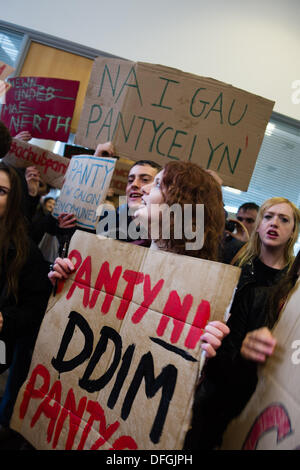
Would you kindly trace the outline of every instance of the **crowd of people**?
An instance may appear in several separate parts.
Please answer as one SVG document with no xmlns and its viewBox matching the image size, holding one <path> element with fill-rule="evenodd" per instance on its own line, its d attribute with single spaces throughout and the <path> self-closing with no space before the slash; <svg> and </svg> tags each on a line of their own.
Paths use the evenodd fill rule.
<svg viewBox="0 0 300 470">
<path fill-rule="evenodd" d="M 257 383 L 257 364 L 263 362 L 273 353 L 276 343 L 272 330 L 289 291 L 298 277 L 300 256 L 294 257 L 294 246 L 299 234 L 300 211 L 291 201 L 280 197 L 270 198 L 260 206 L 251 202 L 240 206 L 235 219 L 228 219 L 223 203 L 221 181 L 217 174 L 201 168 L 195 163 L 176 161 L 167 163 L 163 168 L 150 160 L 141 160 L 133 164 L 129 172 L 126 190 L 127 204 L 118 207 L 115 227 L 111 230 L 102 223 L 100 233 L 128 243 L 134 243 L 150 248 L 208 260 L 234 264 L 242 269 L 227 325 L 219 321 L 209 322 L 201 339 L 201 346 L 207 359 L 195 393 L 191 426 L 186 436 L 184 446 L 185 450 L 216 449 L 221 445 L 223 434 L 229 422 L 240 413 L 253 393 Z M 35 342 L 53 285 L 60 280 L 65 279 L 76 269 L 69 258 L 57 256 L 66 237 L 69 239 L 76 228 L 76 220 L 72 214 L 61 214 L 57 220 L 51 215 L 55 201 L 49 197 L 41 199 L 47 192 L 38 172 L 33 166 L 21 171 L 1 162 L 0 167 L 0 249 L 1 253 L 0 276 L 0 338 L 7 346 L 6 364 L 0 364 L 0 372 L 10 369 L 5 391 L 0 404 L 0 435 L 9 434 L 9 423 L 18 391 L 27 375 Z M 194 241 L 186 238 L 184 229 L 181 238 L 174 237 L 176 214 L 170 218 L 170 237 L 165 240 L 161 224 L 160 206 L 174 206 L 175 203 L 183 209 L 186 204 L 193 206 L 191 227 L 196 234 L 197 224 L 196 206 L 204 204 L 203 246 L 187 249 L 187 244 Z M 129 222 L 137 220 L 147 226 L 147 238 L 140 227 L 141 236 L 137 241 L 121 234 L 119 222 L 121 211 L 125 211 Z M 0 158 L 4 157 L 10 148 L 11 136 L 5 126 L 0 122 Z M 114 148 L 109 142 L 98 146 L 95 151 L 96 156 L 114 155 Z M 42 249 L 48 236 L 56 241 L 56 247 L 50 254 Z M 27 140 L 30 135 L 16 136 Z M 158 226 L 158 234 L 152 230 Z"/>
</svg>

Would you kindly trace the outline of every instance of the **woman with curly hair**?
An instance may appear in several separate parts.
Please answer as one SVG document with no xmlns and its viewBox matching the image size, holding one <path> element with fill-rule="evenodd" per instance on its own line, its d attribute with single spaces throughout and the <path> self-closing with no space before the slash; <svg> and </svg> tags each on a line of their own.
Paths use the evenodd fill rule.
<svg viewBox="0 0 300 470">
<path fill-rule="evenodd" d="M 152 248 L 157 248 L 175 253 L 216 261 L 218 260 L 220 242 L 222 237 L 225 222 L 221 188 L 212 175 L 194 163 L 177 161 L 167 163 L 163 169 L 157 174 L 152 184 L 143 186 L 143 201 L 144 205 L 139 208 L 135 214 L 143 225 L 150 227 L 149 231 L 152 239 Z M 199 210 L 202 205 L 204 217 L 200 217 Z M 199 247 L 199 237 L 203 241 Z M 166 227 L 162 226 L 166 219 Z M 164 218 L 166 213 L 170 218 Z M 153 240 L 153 235 L 159 237 Z M 193 239 L 189 238 L 194 235 Z"/>
<path fill-rule="evenodd" d="M 178 162 L 168 162 L 163 169 L 156 176 L 152 185 L 143 187 L 143 199 L 144 205 L 136 213 L 140 221 L 144 219 L 145 226 L 149 221 L 151 239 L 153 228 L 159 227 L 158 233 L 159 237 L 152 241 L 152 248 L 158 248 L 162 250 L 210 260 L 217 261 L 219 253 L 219 248 L 224 228 L 225 218 L 221 189 L 214 177 L 194 163 Z M 165 233 L 170 236 L 165 237 L 162 223 L 164 219 L 164 208 L 168 213 L 170 208 L 175 208 L 170 215 L 170 222 Z M 204 221 L 196 212 L 203 205 Z M 203 233 L 201 248 L 197 239 Z M 187 237 L 187 231 L 190 236 L 195 233 L 194 240 Z"/>
<path fill-rule="evenodd" d="M 224 228 L 225 218 L 220 184 L 216 180 L 211 174 L 194 163 L 177 161 L 167 163 L 163 169 L 155 176 L 154 182 L 142 187 L 143 197 L 143 203 L 135 214 L 139 222 L 148 227 L 148 221 L 150 228 L 149 233 L 152 240 L 150 248 L 162 250 L 210 260 L 217 261 L 219 248 Z M 208 357 L 213 357 L 223 338 L 230 331 L 223 322 L 213 321 L 206 326 L 206 332 L 202 337 L 202 349 L 206 351 Z M 68 259 L 57 258 L 52 271 L 48 274 L 52 284 L 57 279 L 66 279 L 74 269 L 73 263 Z M 194 239 L 186 236 L 186 230 L 184 216 L 184 205 L 189 205 L 191 210 L 188 222 L 189 228 L 189 233 L 194 233 Z M 170 214 L 168 221 L 168 227 L 164 227 L 161 222 L 165 219 L 163 209 L 170 208 L 177 204 L 175 212 Z M 203 220 L 197 216 L 197 209 L 198 205 L 204 205 L 204 219 L 205 223 L 203 228 Z M 198 244 L 198 234 L 203 232 L 203 246 Z M 169 228 L 170 236 L 164 237 L 164 228 Z"/>
<path fill-rule="evenodd" d="M 30 363 L 32 350 L 47 304 L 51 289 L 47 276 L 47 265 L 37 247 L 30 239 L 27 234 L 27 227 L 22 206 L 23 192 L 19 175 L 13 167 L 0 162 L 0 339 L 5 346 L 6 357 L 4 361 L 0 360 L 0 373 L 11 367 L 4 396 L 1 401 L 0 410 L 0 422 L 2 426 L 7 427 L 12 413 L 15 400 L 19 389 L 26 377 Z"/>
</svg>

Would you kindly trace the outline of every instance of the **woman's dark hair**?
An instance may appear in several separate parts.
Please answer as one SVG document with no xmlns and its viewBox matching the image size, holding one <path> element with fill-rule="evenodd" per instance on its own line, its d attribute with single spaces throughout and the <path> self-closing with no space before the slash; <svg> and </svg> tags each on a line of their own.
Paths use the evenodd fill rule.
<svg viewBox="0 0 300 470">
<path fill-rule="evenodd" d="M 11 135 L 9 131 L 2 121 L 0 121 L 0 158 L 2 158 L 7 154 L 10 149 L 12 141 L 12 139 Z"/>
<path fill-rule="evenodd" d="M 14 168 L 0 161 L 0 171 L 7 173 L 10 183 L 10 190 L 7 197 L 7 204 L 3 215 L 0 220 L 0 254 L 1 258 L 0 269 L 0 275 L 6 274 L 8 294 L 12 294 L 17 300 L 18 294 L 18 283 L 20 272 L 26 261 L 29 249 L 29 242 L 26 223 L 22 210 L 22 204 L 23 192 L 20 177 Z"/>
<path fill-rule="evenodd" d="M 185 247 L 187 242 L 191 243 L 193 241 L 185 239 L 183 227 L 182 230 L 182 239 L 174 239 L 174 216 L 171 220 L 170 240 L 165 240 L 161 239 L 156 241 L 159 248 L 169 251 L 210 260 L 218 260 L 219 247 L 224 228 L 225 220 L 223 205 L 222 194 L 220 186 L 210 174 L 196 164 L 189 162 L 177 161 L 179 162 L 170 162 L 165 165 L 161 183 L 161 190 L 164 198 L 164 202 L 170 206 L 174 204 L 180 204 L 183 214 L 185 204 L 192 204 L 192 228 L 195 233 L 196 229 L 196 204 L 204 204 L 204 243 L 202 249 L 186 251 Z"/>
</svg>

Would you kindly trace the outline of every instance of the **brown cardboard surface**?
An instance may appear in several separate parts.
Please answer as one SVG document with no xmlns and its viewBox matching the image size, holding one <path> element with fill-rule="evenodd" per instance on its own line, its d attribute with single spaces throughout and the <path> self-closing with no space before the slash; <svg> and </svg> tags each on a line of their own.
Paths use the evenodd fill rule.
<svg viewBox="0 0 300 470">
<path fill-rule="evenodd" d="M 171 160 L 182 160 L 194 162 L 205 168 L 217 171 L 226 185 L 243 190 L 247 189 L 274 103 L 261 97 L 216 80 L 187 73 L 174 69 L 159 65 L 99 57 L 95 60 L 76 136 L 76 143 L 94 148 L 101 142 L 110 141 L 114 143 L 117 155 L 134 160 L 149 159 L 163 164 Z"/>
<path fill-rule="evenodd" d="M 50 300 L 38 337 L 28 377 L 19 393 L 11 425 L 38 449 L 181 449 L 189 423 L 194 391 L 199 372 L 199 362 L 201 354 L 200 339 L 203 323 L 194 321 L 201 305 L 210 303 L 210 320 L 222 319 L 230 303 L 240 272 L 236 267 L 153 250 L 77 231 L 71 241 L 69 256 L 76 264 L 78 269 Z M 167 310 L 168 299 L 173 295 L 177 295 L 182 306 L 187 299 L 191 300 L 190 309 L 185 312 L 173 302 Z M 109 276 L 101 277 L 107 267 L 115 283 L 109 282 Z M 68 370 L 62 370 L 59 358 L 63 361 Z M 99 280 L 106 279 L 105 287 L 100 287 Z M 167 270 L 172 263 L 174 271 Z M 81 356 L 86 347 L 87 355 Z"/>
<path fill-rule="evenodd" d="M 115 195 L 125 195 L 126 188 L 128 179 L 128 175 L 131 168 L 133 166 L 134 162 L 128 159 L 124 158 L 119 158 L 116 162 L 115 169 L 112 178 L 110 186 L 114 191 Z"/>
<path fill-rule="evenodd" d="M 22 167 L 35 166 L 39 171 L 44 182 L 55 188 L 62 189 L 64 177 L 68 167 L 70 160 L 43 148 L 33 145 L 18 139 L 13 138 L 10 150 L 2 160 L 16 167 Z"/>
<path fill-rule="evenodd" d="M 64 183 L 59 196 L 54 207 L 53 216 L 57 217 L 62 213 L 74 213 L 77 225 L 89 229 L 95 229 L 98 221 L 99 216 L 98 209 L 104 200 L 108 189 L 115 166 L 116 159 L 97 157 L 93 155 L 74 155 L 71 159 L 65 176 Z"/>
<path fill-rule="evenodd" d="M 298 281 L 286 304 L 278 322 L 273 330 L 273 334 L 277 340 L 276 348 L 274 353 L 259 370 L 257 388 L 240 416 L 231 422 L 224 436 L 222 449 L 271 450 L 292 450 L 300 447 L 300 409 L 299 386 L 299 371 L 300 321 L 299 312 L 300 290 L 300 282 Z"/>
</svg>

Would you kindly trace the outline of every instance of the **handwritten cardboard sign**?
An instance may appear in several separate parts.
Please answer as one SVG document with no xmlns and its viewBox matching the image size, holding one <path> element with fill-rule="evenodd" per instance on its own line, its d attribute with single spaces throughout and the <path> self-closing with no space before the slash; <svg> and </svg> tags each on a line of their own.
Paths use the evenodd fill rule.
<svg viewBox="0 0 300 470">
<path fill-rule="evenodd" d="M 17 167 L 22 167 L 35 166 L 40 172 L 42 180 L 52 187 L 60 189 L 63 185 L 63 180 L 69 164 L 70 160 L 43 148 L 33 145 L 18 139 L 13 138 L 10 150 L 3 159 L 3 161 Z"/>
<path fill-rule="evenodd" d="M 66 282 L 55 298 L 51 298 L 38 337 L 28 377 L 19 393 L 11 425 L 38 449 L 181 449 L 190 419 L 194 390 L 198 375 L 201 352 L 200 337 L 210 314 L 210 319 L 222 318 L 230 303 L 241 270 L 232 266 L 146 248 L 77 231 L 71 241 L 69 256 L 75 263 L 77 270 Z"/>
<path fill-rule="evenodd" d="M 95 229 L 100 214 L 97 214 L 97 209 L 104 200 L 109 187 L 116 160 L 112 158 L 102 158 L 89 155 L 81 155 L 77 156 L 73 156 L 67 170 L 64 183 L 54 209 L 53 214 L 56 218 L 61 212 L 73 213 L 76 217 L 76 222 L 78 226 L 84 227 L 90 229 Z"/>
<path fill-rule="evenodd" d="M 272 332 L 277 341 L 275 352 L 259 370 L 257 387 L 249 402 L 239 417 L 230 424 L 224 436 L 223 449 L 265 450 L 290 450 L 299 449 L 300 443 L 300 401 L 299 397 L 300 345 L 300 322 L 299 313 L 300 291 L 300 282 L 298 282 L 290 296 L 277 324 Z"/>
<path fill-rule="evenodd" d="M 265 129 L 270 117 L 274 103 L 263 98 L 213 79 L 194 75 L 159 65 L 98 57 L 94 62 L 86 97 L 76 136 L 76 143 L 95 148 L 97 143 L 111 140 L 115 145 L 117 155 L 135 160 L 150 159 L 163 164 L 170 160 L 182 160 L 195 162 L 205 168 L 218 171 L 225 184 L 243 190 L 247 189 L 264 135 Z"/>
<path fill-rule="evenodd" d="M 110 188 L 113 189 L 116 195 L 124 195 L 128 179 L 128 175 L 131 168 L 135 162 L 131 160 L 125 158 L 113 157 L 117 159 L 116 160 L 115 169 L 113 173 L 110 185 Z M 64 155 L 69 158 L 74 155 L 84 154 L 94 154 L 95 150 L 73 145 L 65 144 Z"/>
<path fill-rule="evenodd" d="M 128 180 L 128 175 L 130 170 L 134 163 L 134 162 L 131 161 L 125 158 L 120 157 L 116 162 L 116 164 L 114 172 L 112 178 L 110 187 L 113 189 L 115 194 L 120 195 L 124 195 L 125 193 Z"/>
<path fill-rule="evenodd" d="M 11 66 L 0 60 L 0 80 L 5 80 L 8 76 L 12 74 L 15 69 Z"/>
<path fill-rule="evenodd" d="M 6 94 L 6 104 L 2 106 L 1 115 L 1 119 L 8 128 L 13 136 L 17 135 L 21 131 L 29 131 L 33 137 L 46 139 L 57 140 L 64 142 L 68 140 L 70 129 L 70 125 L 74 111 L 75 103 L 79 85 L 79 81 L 68 80 L 55 78 L 31 77 L 17 77 L 8 79 L 11 87 Z"/>
</svg>

